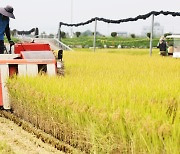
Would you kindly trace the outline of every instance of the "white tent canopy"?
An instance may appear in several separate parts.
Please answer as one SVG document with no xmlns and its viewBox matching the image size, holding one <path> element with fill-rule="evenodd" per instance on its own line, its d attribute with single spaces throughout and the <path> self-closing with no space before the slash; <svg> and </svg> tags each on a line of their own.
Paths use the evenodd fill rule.
<svg viewBox="0 0 180 154">
<path fill-rule="evenodd" d="M 167 38 L 180 38 L 180 35 L 169 35 L 167 36 L 165 37 Z"/>
</svg>

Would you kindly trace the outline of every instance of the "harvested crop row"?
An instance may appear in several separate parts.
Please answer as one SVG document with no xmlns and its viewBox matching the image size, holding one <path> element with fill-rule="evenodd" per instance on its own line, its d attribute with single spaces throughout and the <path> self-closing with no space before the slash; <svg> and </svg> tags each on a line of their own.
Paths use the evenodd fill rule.
<svg viewBox="0 0 180 154">
<path fill-rule="evenodd" d="M 26 121 L 25 121 L 21 118 L 19 118 L 14 114 L 13 113 L 2 110 L 0 110 L 0 117 L 3 117 L 12 121 L 23 129 L 27 132 L 28 132 L 34 135 L 39 139 L 43 141 L 45 143 L 49 144 L 53 147 L 54 147 L 56 151 L 57 148 L 57 151 L 53 153 L 61 153 L 65 152 L 66 153 L 79 153 L 81 152 L 77 150 L 67 144 L 64 143 L 58 140 L 50 135 L 43 132 L 42 130 L 38 129 L 35 127 L 30 123 Z M 62 151 L 63 151 L 63 152 L 59 152 Z"/>
</svg>

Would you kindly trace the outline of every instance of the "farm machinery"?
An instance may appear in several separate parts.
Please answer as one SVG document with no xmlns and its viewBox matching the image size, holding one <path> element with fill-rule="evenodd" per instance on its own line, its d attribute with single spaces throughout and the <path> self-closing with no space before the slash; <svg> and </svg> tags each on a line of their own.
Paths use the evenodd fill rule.
<svg viewBox="0 0 180 154">
<path fill-rule="evenodd" d="M 180 58 L 180 35 L 176 35 L 178 34 L 174 35 L 169 35 L 165 38 L 167 39 L 169 48 L 168 49 L 168 55 L 170 53 L 171 54 L 173 58 Z"/>
<path fill-rule="evenodd" d="M 10 104 L 9 96 L 8 94 L 8 90 L 6 86 L 7 79 L 15 75 L 24 76 L 35 76 L 42 72 L 50 76 L 52 76 L 57 75 L 60 69 L 62 69 L 63 64 L 62 61 L 62 50 L 58 50 L 58 56 L 59 60 L 57 59 L 51 50 L 50 45 L 47 43 L 18 43 L 11 46 L 10 47 L 9 53 L 6 49 L 5 54 L 1 54 L 0 57 L 0 108 L 7 109 L 11 109 Z M 11 49 L 12 48 L 15 50 L 11 51 Z"/>
</svg>

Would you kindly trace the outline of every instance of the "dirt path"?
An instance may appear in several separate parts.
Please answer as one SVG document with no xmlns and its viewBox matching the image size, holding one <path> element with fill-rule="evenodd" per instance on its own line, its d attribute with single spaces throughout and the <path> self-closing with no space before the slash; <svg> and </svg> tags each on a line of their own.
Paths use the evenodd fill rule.
<svg viewBox="0 0 180 154">
<path fill-rule="evenodd" d="M 20 127 L 11 121 L 7 119 L 0 117 L 0 141 L 4 142 L 11 148 L 14 153 L 19 154 L 52 154 L 50 153 L 57 154 L 62 154 L 64 153 L 57 150 L 49 145 L 44 143 L 39 139 L 38 139 L 33 135 L 25 131 Z"/>
</svg>

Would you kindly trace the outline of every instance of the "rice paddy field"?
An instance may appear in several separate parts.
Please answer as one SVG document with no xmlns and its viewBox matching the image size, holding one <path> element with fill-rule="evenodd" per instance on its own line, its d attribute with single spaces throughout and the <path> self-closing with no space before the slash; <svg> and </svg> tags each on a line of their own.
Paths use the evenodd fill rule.
<svg viewBox="0 0 180 154">
<path fill-rule="evenodd" d="M 32 123 L 39 128 L 52 135 L 62 141 L 86 153 L 107 153 L 111 154 L 126 153 L 155 153 L 178 154 L 180 151 L 180 114 L 179 110 L 180 100 L 180 59 L 175 59 L 171 57 L 162 57 L 158 54 L 158 50 L 154 49 L 152 56 L 150 58 L 148 49 L 100 49 L 95 52 L 84 49 L 84 50 L 64 53 L 65 76 L 57 77 L 49 77 L 45 75 L 34 77 L 14 77 L 8 81 L 9 92 L 10 92 L 14 113 Z"/>
</svg>

